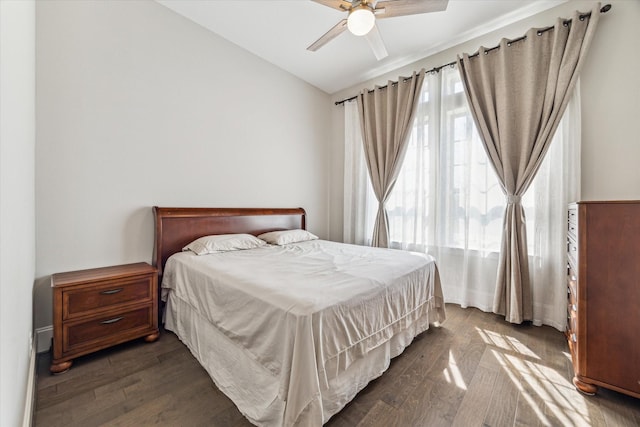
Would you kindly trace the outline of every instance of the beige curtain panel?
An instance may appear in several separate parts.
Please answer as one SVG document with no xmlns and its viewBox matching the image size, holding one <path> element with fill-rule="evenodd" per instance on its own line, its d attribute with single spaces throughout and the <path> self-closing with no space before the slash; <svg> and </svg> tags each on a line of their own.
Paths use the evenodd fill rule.
<svg viewBox="0 0 640 427">
<path fill-rule="evenodd" d="M 376 87 L 373 91 L 363 90 L 357 98 L 360 122 L 362 132 L 365 158 L 373 189 L 379 204 L 373 231 L 372 245 L 379 247 L 389 247 L 388 217 L 385 208 L 385 203 L 391 192 L 399 174 L 406 151 L 410 133 L 425 75 L 424 69 L 418 72 L 414 72 L 410 78 L 400 78 L 398 82 L 390 82 L 384 87 Z"/>
<path fill-rule="evenodd" d="M 458 65 L 474 120 L 491 163 L 497 174 L 507 199 L 493 308 L 495 313 L 503 315 L 508 322 L 517 323 L 532 319 L 533 308 L 528 261 L 525 216 L 520 200 L 532 181 L 543 159 L 569 100 L 594 33 L 599 17 L 599 3 L 590 14 L 575 12 L 569 21 L 560 18 L 551 30 L 530 29 L 520 41 L 501 40 L 498 48 L 490 49 L 480 48 L 477 55 L 464 55 L 458 58 Z"/>
</svg>

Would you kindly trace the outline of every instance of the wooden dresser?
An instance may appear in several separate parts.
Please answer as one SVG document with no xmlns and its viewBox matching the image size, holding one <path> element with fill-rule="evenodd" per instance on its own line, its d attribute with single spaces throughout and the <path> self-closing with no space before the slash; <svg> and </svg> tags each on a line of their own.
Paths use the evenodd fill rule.
<svg viewBox="0 0 640 427">
<path fill-rule="evenodd" d="M 159 336 L 158 323 L 158 312 L 157 269 L 146 263 L 131 264 L 62 273 L 52 275 L 51 284 L 53 291 L 53 355 L 50 371 L 54 373 L 64 372 L 71 367 L 74 358 L 127 341 L 144 336 L 147 342 L 155 341 Z"/>
<path fill-rule="evenodd" d="M 612 201 L 608 202 L 580 202 L 569 205 L 568 214 L 568 311 L 567 338 L 571 352 L 575 376 L 573 382 L 580 391 L 593 395 L 600 386 L 640 398 L 640 201 Z"/>
</svg>

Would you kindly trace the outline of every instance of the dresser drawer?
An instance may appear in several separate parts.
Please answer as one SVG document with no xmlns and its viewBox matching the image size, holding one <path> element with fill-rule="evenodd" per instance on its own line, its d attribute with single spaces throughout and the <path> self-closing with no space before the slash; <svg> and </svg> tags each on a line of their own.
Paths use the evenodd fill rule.
<svg viewBox="0 0 640 427">
<path fill-rule="evenodd" d="M 571 204 L 568 209 L 567 214 L 568 223 L 571 225 L 577 226 L 578 222 L 578 209 L 576 204 Z"/>
<path fill-rule="evenodd" d="M 575 312 L 571 312 L 568 316 L 567 323 L 567 328 L 566 335 L 567 341 L 571 356 L 572 363 L 577 367 L 578 357 L 577 351 L 578 341 L 578 333 L 576 329 L 576 325 L 577 321 Z"/>
<path fill-rule="evenodd" d="M 577 327 L 578 303 L 576 287 L 576 281 L 571 279 L 571 275 L 569 275 L 567 288 L 568 288 L 567 315 L 567 331 L 568 339 L 570 339 L 575 343 L 577 339 Z"/>
<path fill-rule="evenodd" d="M 578 244 L 576 239 L 570 235 L 568 235 L 567 242 L 567 252 L 568 260 L 570 265 L 572 269 L 577 269 L 578 261 Z"/>
<path fill-rule="evenodd" d="M 571 332 L 576 333 L 577 331 L 577 308 L 576 304 L 570 303 L 569 303 L 567 307 L 568 319 L 568 325 Z"/>
<path fill-rule="evenodd" d="M 78 287 L 63 291 L 63 320 L 73 319 L 84 316 L 88 314 L 94 314 L 98 311 L 107 310 L 119 305 L 135 302 L 146 301 L 151 301 L 154 290 L 154 283 L 148 275 L 143 277 L 124 279 L 115 281 L 113 280 L 95 283 L 84 287 Z"/>
<path fill-rule="evenodd" d="M 567 286 L 568 300 L 569 304 L 577 305 L 578 300 L 577 291 L 578 288 L 577 283 L 577 278 L 572 268 L 570 268 L 568 273 L 567 280 Z"/>
<path fill-rule="evenodd" d="M 578 234 L 578 218 L 577 207 L 570 207 L 568 210 L 568 215 L 567 230 L 569 235 L 576 239 Z"/>
<path fill-rule="evenodd" d="M 83 347 L 89 346 L 92 348 L 99 347 L 103 344 L 113 344 L 131 339 L 130 336 L 140 336 L 141 331 L 149 330 L 155 329 L 154 322 L 153 308 L 150 303 L 149 305 L 132 310 L 110 313 L 106 315 L 86 320 L 65 323 L 62 332 L 65 352 L 75 351 Z"/>
</svg>

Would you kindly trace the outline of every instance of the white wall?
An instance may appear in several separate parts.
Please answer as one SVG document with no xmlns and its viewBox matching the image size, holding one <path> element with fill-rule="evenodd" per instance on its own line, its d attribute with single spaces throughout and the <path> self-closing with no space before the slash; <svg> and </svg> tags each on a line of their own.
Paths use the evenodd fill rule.
<svg viewBox="0 0 640 427">
<path fill-rule="evenodd" d="M 328 233 L 327 141 L 330 124 L 330 96 L 152 1 L 76 1 L 37 2 L 37 138 L 36 161 L 37 235 L 37 264 L 36 327 L 51 325 L 51 295 L 47 281 L 50 273 L 139 261 L 151 262 L 153 241 L 153 218 L 151 206 L 268 207 L 304 207 L 308 215 L 308 228 L 322 237 Z"/>
<path fill-rule="evenodd" d="M 611 0 L 612 8 L 608 13 L 601 15 L 597 31 L 581 75 L 582 127 L 582 200 L 640 199 L 640 120 L 640 57 L 637 53 L 637 44 L 640 39 L 640 25 L 636 24 L 640 16 L 640 1 Z M 588 11 L 597 3 L 583 0 L 568 2 L 529 18 L 461 44 L 375 79 L 366 82 L 332 95 L 333 102 L 356 95 L 363 88 L 373 88 L 375 84 L 383 84 L 390 80 L 397 80 L 399 76 L 410 76 L 411 72 L 422 68 L 429 69 L 454 61 L 458 54 L 476 52 L 480 46 L 490 47 L 497 45 L 501 38 L 513 38 L 523 35 L 529 28 L 553 25 L 558 17 L 568 18 L 574 10 Z M 342 240 L 343 200 L 343 106 L 332 106 L 333 133 L 331 137 L 330 176 L 331 207 L 330 216 L 330 239 Z"/>
<path fill-rule="evenodd" d="M 32 334 L 32 296 L 35 267 L 35 206 L 34 183 L 35 117 L 35 5 L 33 1 L 0 1 L 0 237 L 0 426 L 17 426 L 22 424 L 26 393 Z"/>
</svg>

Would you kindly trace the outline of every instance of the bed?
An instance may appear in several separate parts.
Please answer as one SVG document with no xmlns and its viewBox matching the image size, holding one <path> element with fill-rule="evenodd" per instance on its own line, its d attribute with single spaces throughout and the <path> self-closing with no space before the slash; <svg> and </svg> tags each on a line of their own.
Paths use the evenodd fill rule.
<svg viewBox="0 0 640 427">
<path fill-rule="evenodd" d="M 303 208 L 287 209 L 171 208 L 153 207 L 156 223 L 154 261 L 159 272 L 165 329 L 173 331 L 207 371 L 219 389 L 229 397 L 252 424 L 268 426 L 321 426 L 340 410 L 364 387 L 388 368 L 390 359 L 400 354 L 419 333 L 445 320 L 444 304 L 436 263 L 430 256 L 402 251 L 355 246 L 312 238 L 280 245 L 267 244 L 250 249 L 215 253 L 202 256 L 181 249 L 202 236 L 244 233 L 257 236 L 267 232 L 286 230 L 306 230 L 306 216 Z"/>
</svg>

